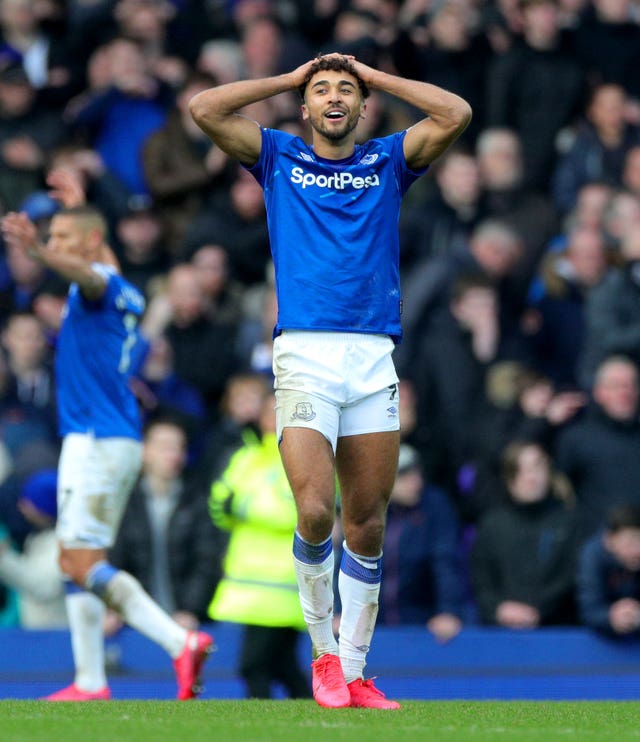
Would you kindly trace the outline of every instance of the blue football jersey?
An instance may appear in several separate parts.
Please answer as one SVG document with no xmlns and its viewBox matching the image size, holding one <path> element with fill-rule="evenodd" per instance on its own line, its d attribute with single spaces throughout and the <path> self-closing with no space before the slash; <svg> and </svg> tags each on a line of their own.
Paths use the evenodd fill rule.
<svg viewBox="0 0 640 742">
<path fill-rule="evenodd" d="M 398 342 L 401 338 L 401 298 L 399 272 L 399 244 L 398 225 L 401 200 L 412 183 L 424 173 L 409 170 L 402 150 L 405 131 L 357 145 L 351 157 L 338 161 L 321 158 L 300 138 L 274 129 L 263 129 L 261 154 L 257 164 L 248 169 L 263 187 L 272 254 L 276 271 L 276 285 L 279 313 L 274 335 L 285 329 L 297 329 L 386 334 Z"/>
<path fill-rule="evenodd" d="M 138 340 L 138 323 L 146 305 L 142 294 L 109 266 L 94 263 L 93 268 L 107 280 L 105 294 L 98 301 L 89 301 L 82 294 L 77 284 L 71 284 L 56 351 L 56 379 L 58 406 L 59 429 L 62 436 L 74 432 L 84 433 L 92 432 L 97 438 L 119 436 L 141 439 L 141 423 L 137 402 L 129 387 L 134 346 Z"/>
</svg>

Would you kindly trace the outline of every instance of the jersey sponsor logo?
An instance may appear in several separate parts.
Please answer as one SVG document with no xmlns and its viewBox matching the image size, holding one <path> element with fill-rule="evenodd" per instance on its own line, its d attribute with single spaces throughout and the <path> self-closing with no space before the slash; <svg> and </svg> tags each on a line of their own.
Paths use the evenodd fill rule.
<svg viewBox="0 0 640 742">
<path fill-rule="evenodd" d="M 301 184 L 303 190 L 308 187 L 315 186 L 319 188 L 323 188 L 335 190 L 360 190 L 381 185 L 379 176 L 375 174 L 364 176 L 354 176 L 352 173 L 344 171 L 331 174 L 331 175 L 308 173 L 301 167 L 292 167 L 290 181 L 295 184 Z"/>
<path fill-rule="evenodd" d="M 311 402 L 300 402 L 296 404 L 295 411 L 291 414 L 291 419 L 298 419 L 303 421 L 308 422 L 312 420 L 316 417 L 316 413 L 313 409 Z"/>
</svg>

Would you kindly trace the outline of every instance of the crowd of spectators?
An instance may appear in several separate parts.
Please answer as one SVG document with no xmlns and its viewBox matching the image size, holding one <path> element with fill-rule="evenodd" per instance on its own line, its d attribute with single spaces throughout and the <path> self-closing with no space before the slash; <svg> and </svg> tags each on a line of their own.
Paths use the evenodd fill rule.
<svg viewBox="0 0 640 742">
<path fill-rule="evenodd" d="M 111 243 L 126 277 L 146 295 L 147 303 L 135 389 L 147 426 L 148 459 L 117 548 L 122 559 L 152 553 L 161 542 L 172 560 L 161 572 L 139 565 L 173 610 L 203 621 L 220 569 L 224 541 L 203 523 L 210 486 L 243 441 L 243 428 L 257 426 L 264 386 L 271 384 L 271 332 L 276 310 L 262 191 L 251 175 L 235 165 L 202 134 L 187 112 L 190 97 L 213 84 L 286 72 L 321 52 L 342 51 L 393 73 L 434 83 L 460 94 L 473 105 L 474 121 L 459 140 L 408 193 L 400 221 L 404 340 L 395 353 L 401 384 L 403 458 L 390 509 L 380 621 L 422 623 L 444 640 L 469 621 L 516 627 L 581 623 L 619 634 L 640 628 L 640 379 L 640 5 L 637 0 L 0 0 L 0 212 L 24 210 L 46 236 L 48 221 L 60 206 L 46 184 L 51 170 L 69 170 L 108 221 Z M 66 288 L 21 253 L 0 244 L 0 551 L 32 552 L 35 528 L 20 506 L 38 474 L 54 467 L 58 450 L 52 360 Z M 397 131 L 417 121 L 418 112 L 373 90 L 359 135 L 364 139 Z M 252 106 L 245 112 L 264 124 L 306 137 L 294 92 Z M 0 618 L 19 615 L 6 579 Z M 195 575 L 181 572 L 186 560 L 200 573 L 199 592 L 180 598 Z M 197 556 L 174 554 L 188 544 Z M 201 559 L 211 560 L 208 584 Z M 210 548 L 197 546 L 212 532 Z"/>
</svg>

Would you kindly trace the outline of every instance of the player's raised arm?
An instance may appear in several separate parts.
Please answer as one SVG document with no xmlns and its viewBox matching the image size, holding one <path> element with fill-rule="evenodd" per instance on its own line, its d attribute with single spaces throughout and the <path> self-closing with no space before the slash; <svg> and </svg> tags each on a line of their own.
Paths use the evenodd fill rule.
<svg viewBox="0 0 640 742">
<path fill-rule="evenodd" d="M 303 81 L 308 70 L 315 60 L 311 60 L 289 73 L 263 79 L 238 81 L 218 86 L 199 93 L 190 100 L 189 107 L 193 119 L 204 132 L 226 153 L 246 165 L 254 165 L 258 159 L 261 149 L 261 134 L 259 124 L 238 112 L 248 105 L 297 88 Z"/>
<path fill-rule="evenodd" d="M 32 259 L 40 262 L 67 280 L 78 284 L 83 294 L 89 299 L 94 300 L 103 295 L 106 288 L 106 280 L 102 274 L 95 271 L 88 257 L 64 249 L 56 249 L 54 243 L 56 230 L 62 234 L 62 242 L 69 239 L 69 232 L 76 227 L 69 223 L 69 219 L 61 215 L 53 216 L 50 243 L 46 246 L 39 241 L 36 227 L 24 213 L 11 212 L 3 217 L 1 225 L 2 233 L 6 243 L 21 250 Z M 96 244 L 95 251 L 96 259 L 100 254 L 102 241 L 96 233 L 94 240 Z"/>
<path fill-rule="evenodd" d="M 440 155 L 464 130 L 471 120 L 472 110 L 469 104 L 461 97 L 429 83 L 406 79 L 374 69 L 354 60 L 353 65 L 361 79 L 372 89 L 377 89 L 394 96 L 412 105 L 424 113 L 426 118 L 420 121 L 409 129 L 404 140 L 404 152 L 407 163 L 412 169 L 420 169 L 425 167 Z"/>
</svg>

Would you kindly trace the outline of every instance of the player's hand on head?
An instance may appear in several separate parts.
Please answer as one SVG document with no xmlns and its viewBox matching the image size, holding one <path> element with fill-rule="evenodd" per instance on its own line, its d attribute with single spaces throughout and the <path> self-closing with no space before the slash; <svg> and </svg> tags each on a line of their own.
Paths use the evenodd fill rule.
<svg viewBox="0 0 640 742">
<path fill-rule="evenodd" d="M 373 77 L 376 72 L 375 69 L 359 61 L 353 57 L 348 57 L 358 77 L 369 87 L 373 87 Z"/>
<path fill-rule="evenodd" d="M 292 82 L 292 86 L 296 88 L 303 84 L 310 70 L 317 60 L 317 57 L 304 63 L 289 73 Z"/>
</svg>

